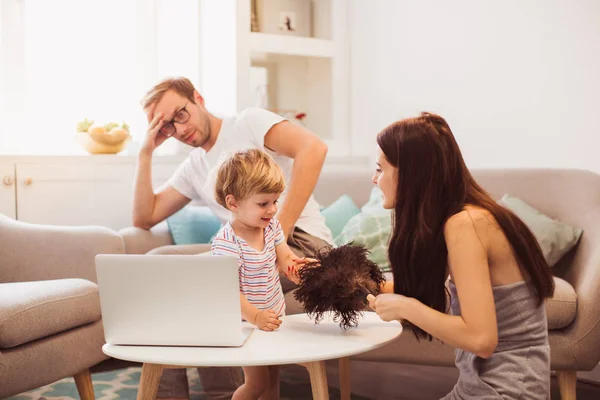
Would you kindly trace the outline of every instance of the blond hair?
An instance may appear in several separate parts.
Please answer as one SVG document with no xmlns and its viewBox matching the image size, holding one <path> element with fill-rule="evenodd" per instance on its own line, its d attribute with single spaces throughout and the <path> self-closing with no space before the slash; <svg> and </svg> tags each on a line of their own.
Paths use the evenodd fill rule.
<svg viewBox="0 0 600 400">
<path fill-rule="evenodd" d="M 194 97 L 194 93 L 196 90 L 190 80 L 184 77 L 171 77 L 163 80 L 154 86 L 147 92 L 142 101 L 142 108 L 145 109 L 159 102 L 167 91 L 171 90 L 195 103 Z"/>
<path fill-rule="evenodd" d="M 264 193 L 281 193 L 285 188 L 285 177 L 280 167 L 269 155 L 262 151 L 257 149 L 250 149 L 248 150 L 238 151 L 221 165 L 217 173 L 215 188 L 215 197 L 218 203 L 227 209 L 226 196 L 231 195 L 238 201 L 242 201 L 255 194 Z"/>
</svg>

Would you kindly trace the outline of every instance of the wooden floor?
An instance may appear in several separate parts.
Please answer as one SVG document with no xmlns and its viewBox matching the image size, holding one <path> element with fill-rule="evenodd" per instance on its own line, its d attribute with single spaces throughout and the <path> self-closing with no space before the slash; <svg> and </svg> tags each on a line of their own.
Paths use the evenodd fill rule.
<svg viewBox="0 0 600 400">
<path fill-rule="evenodd" d="M 413 365 L 387 364 L 353 361 L 351 365 L 352 400 L 435 400 L 441 398 L 451 390 L 458 376 L 456 368 L 432 367 L 426 367 Z M 281 372 L 281 400 L 307 400 L 312 398 L 308 374 L 305 368 L 298 366 L 283 366 Z M 173 370 L 165 370 L 162 378 L 157 399 L 182 400 L 189 400 L 188 384 L 185 370 Z M 600 386 L 593 384 L 579 381 L 577 385 L 577 400 L 600 400 Z M 328 379 L 330 386 L 330 394 L 331 400 L 339 400 L 338 377 L 334 362 L 328 364 Z M 98 371 L 120 368 L 138 364 L 113 360 L 109 360 L 93 370 Z M 556 379 L 552 378 L 552 400 L 560 400 Z M 381 374 L 381 365 L 387 366 L 385 374 Z M 209 396 L 200 396 L 200 400 L 209 400 Z"/>
<path fill-rule="evenodd" d="M 450 392 L 456 381 L 458 374 L 456 368 L 434 367 L 427 367 L 412 365 L 390 364 L 385 374 L 381 374 L 381 364 L 377 363 L 353 361 L 351 365 L 351 375 L 353 399 L 392 400 L 427 400 L 438 399 Z M 302 367 L 296 366 L 285 366 L 282 370 L 282 398 L 290 398 L 304 399 L 304 391 L 300 390 L 308 384 L 308 375 Z M 577 400 L 600 400 L 600 386 L 589 383 L 579 381 L 577 387 Z M 337 386 L 338 378 L 334 363 L 328 365 L 328 377 L 330 386 Z M 283 391 L 290 385 L 299 388 L 298 397 L 284 396 Z M 560 400 L 557 382 L 553 376 L 552 381 L 552 400 Z M 332 399 L 338 391 L 332 391 Z"/>
</svg>

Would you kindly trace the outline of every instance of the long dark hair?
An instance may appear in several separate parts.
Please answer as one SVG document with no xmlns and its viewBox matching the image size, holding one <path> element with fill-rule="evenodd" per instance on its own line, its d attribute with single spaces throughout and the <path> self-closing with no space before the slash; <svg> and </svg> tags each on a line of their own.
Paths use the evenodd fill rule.
<svg viewBox="0 0 600 400">
<path fill-rule="evenodd" d="M 468 170 L 449 126 L 441 116 L 423 112 L 419 117 L 401 120 L 385 128 L 377 137 L 377 142 L 389 163 L 397 168 L 397 189 L 393 215 L 393 231 L 390 241 L 388 255 L 393 272 L 395 293 L 415 298 L 428 306 L 441 312 L 447 312 L 445 281 L 447 277 L 448 253 L 444 236 L 444 225 L 451 216 L 462 211 L 467 204 L 487 209 L 495 219 L 512 247 L 516 259 L 533 293 L 538 297 L 538 305 L 554 293 L 554 282 L 537 240 L 525 224 L 512 212 L 496 203 L 489 194 L 478 185 Z M 432 339 L 431 335 L 415 326 L 413 331 L 417 338 Z"/>
</svg>

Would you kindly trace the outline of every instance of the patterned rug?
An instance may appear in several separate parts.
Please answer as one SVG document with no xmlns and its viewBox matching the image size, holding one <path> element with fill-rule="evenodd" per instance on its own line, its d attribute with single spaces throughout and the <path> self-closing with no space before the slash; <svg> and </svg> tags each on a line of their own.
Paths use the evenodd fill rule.
<svg viewBox="0 0 600 400">
<path fill-rule="evenodd" d="M 92 377 L 95 395 L 97 400 L 110 400 L 114 399 L 125 400 L 135 400 L 141 375 L 141 367 L 130 367 L 121 370 L 93 373 Z M 185 371 L 187 376 L 187 385 L 180 380 L 183 370 L 170 370 L 165 373 L 161 382 L 157 399 L 174 399 L 179 398 L 188 400 L 188 396 L 179 395 L 172 392 L 189 392 L 189 400 L 205 400 L 199 378 L 197 369 L 189 369 Z M 7 399 L 12 400 L 38 400 L 42 399 L 51 400 L 80 400 L 73 378 L 66 378 L 51 384 Z"/>
<path fill-rule="evenodd" d="M 97 400 L 135 400 L 141 374 L 141 367 L 134 366 L 126 368 L 107 371 L 92 372 L 92 377 L 95 395 Z M 197 369 L 170 369 L 163 372 L 158 392 L 157 399 L 167 400 L 209 400 L 201 385 Z M 307 373 L 303 368 L 296 366 L 283 366 L 281 372 L 281 400 L 303 400 L 313 399 Z M 52 384 L 8 398 L 7 400 L 80 400 L 73 378 L 66 378 Z M 330 387 L 330 400 L 340 399 L 340 391 L 335 387 Z M 367 400 L 367 398 L 353 394 L 352 400 Z M 338 377 L 328 377 L 333 380 Z"/>
</svg>

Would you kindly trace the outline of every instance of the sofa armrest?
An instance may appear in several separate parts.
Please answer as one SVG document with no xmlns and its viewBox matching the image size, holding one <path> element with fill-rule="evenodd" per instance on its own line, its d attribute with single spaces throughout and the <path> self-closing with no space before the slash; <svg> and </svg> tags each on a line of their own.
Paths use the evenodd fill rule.
<svg viewBox="0 0 600 400">
<path fill-rule="evenodd" d="M 97 284 L 81 279 L 60 279 L 29 282 L 22 282 L 0 283 L 0 348 L 9 349 L 71 329 L 98 321 L 101 317 Z"/>
<path fill-rule="evenodd" d="M 0 215 L 0 230 L 1 234 L 0 247 L 0 282 L 16 282 L 73 278 L 82 278 L 96 283 L 95 258 L 96 254 L 107 254 L 124 253 L 125 246 L 121 237 L 115 232 L 107 228 L 94 226 L 71 227 L 25 223 Z"/>
<path fill-rule="evenodd" d="M 125 252 L 128 254 L 146 254 L 151 250 L 159 247 L 173 245 L 173 241 L 168 229 L 167 221 L 163 221 L 149 230 L 133 227 L 124 228 L 118 232 L 123 239 L 125 246 Z"/>
<path fill-rule="evenodd" d="M 570 266 L 565 275 L 565 279 L 574 287 L 577 297 L 577 309 L 574 321 L 564 329 L 550 331 L 557 346 L 553 347 L 553 358 L 568 359 L 574 359 L 578 370 L 592 370 L 600 360 L 600 231 L 586 230 L 576 250 Z M 593 218 L 598 225 L 600 222 L 600 213 Z"/>
</svg>

